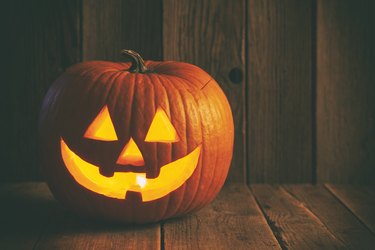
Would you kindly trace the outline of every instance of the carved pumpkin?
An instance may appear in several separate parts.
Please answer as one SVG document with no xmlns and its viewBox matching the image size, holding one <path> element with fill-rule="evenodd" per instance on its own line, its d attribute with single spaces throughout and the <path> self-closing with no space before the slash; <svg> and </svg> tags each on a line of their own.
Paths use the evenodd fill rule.
<svg viewBox="0 0 375 250">
<path fill-rule="evenodd" d="M 82 214 L 98 218 L 135 223 L 152 222 L 181 215 L 199 209 L 213 200 L 225 181 L 232 156 L 233 140 L 233 121 L 230 107 L 224 94 L 214 79 L 201 69 L 191 64 L 170 61 L 162 62 L 144 61 L 136 52 L 123 50 L 123 54 L 131 58 L 131 63 L 96 61 L 84 62 L 71 67 L 53 83 L 44 100 L 40 118 L 40 129 L 42 164 L 42 170 L 53 194 L 70 208 Z"/>
</svg>

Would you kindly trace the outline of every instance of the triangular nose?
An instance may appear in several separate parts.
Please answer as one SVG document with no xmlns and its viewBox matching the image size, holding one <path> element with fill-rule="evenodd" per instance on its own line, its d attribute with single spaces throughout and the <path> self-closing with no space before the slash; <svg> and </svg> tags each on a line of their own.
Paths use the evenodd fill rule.
<svg viewBox="0 0 375 250">
<path fill-rule="evenodd" d="M 140 166 L 144 166 L 144 160 L 142 154 L 137 145 L 133 139 L 134 138 L 130 138 L 129 142 L 127 143 L 120 154 L 119 158 L 117 160 L 117 164 L 126 165 Z"/>
</svg>

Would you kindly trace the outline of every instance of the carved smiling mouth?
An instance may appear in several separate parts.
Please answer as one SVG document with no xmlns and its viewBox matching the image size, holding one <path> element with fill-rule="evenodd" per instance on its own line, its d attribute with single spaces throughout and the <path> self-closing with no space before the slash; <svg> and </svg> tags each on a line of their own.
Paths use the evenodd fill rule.
<svg viewBox="0 0 375 250">
<path fill-rule="evenodd" d="M 161 167 L 159 176 L 152 179 L 146 178 L 146 173 L 122 172 L 115 172 L 113 176 L 107 177 L 100 174 L 99 167 L 90 163 L 85 161 L 71 150 L 61 137 L 60 142 L 62 159 L 66 167 L 75 180 L 84 187 L 92 191 L 112 198 L 121 199 L 125 199 L 127 191 L 140 192 L 143 202 L 155 200 L 164 196 L 175 190 L 184 184 L 190 177 L 193 173 L 198 163 L 201 149 L 201 146 L 196 147 L 195 149 L 185 156 Z"/>
</svg>

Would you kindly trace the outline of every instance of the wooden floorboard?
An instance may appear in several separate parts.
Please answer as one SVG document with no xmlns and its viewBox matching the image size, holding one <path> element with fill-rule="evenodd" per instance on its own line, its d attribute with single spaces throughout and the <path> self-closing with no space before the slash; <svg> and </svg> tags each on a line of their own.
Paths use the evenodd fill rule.
<svg viewBox="0 0 375 250">
<path fill-rule="evenodd" d="M 53 197 L 45 183 L 22 183 L 18 184 L 2 184 L 0 187 L 0 197 L 1 201 L 0 212 L 0 249 L 160 249 L 160 224 L 155 224 L 134 227 L 121 225 L 106 224 L 95 222 L 80 218 L 63 208 Z"/>
<path fill-rule="evenodd" d="M 372 249 L 375 245 L 375 236 L 338 200 L 322 185 L 316 186 L 307 184 L 305 185 L 286 185 L 282 187 L 299 201 L 319 219 L 335 237 L 344 243 L 346 248 L 353 249 Z"/>
<path fill-rule="evenodd" d="M 353 249 L 372 249 L 375 244 L 375 187 L 357 187 L 333 185 L 290 185 L 274 186 L 261 184 L 252 185 L 250 189 L 245 184 L 231 184 L 224 187 L 214 202 L 198 212 L 179 218 L 167 220 L 161 223 L 139 226 L 115 225 L 111 223 L 101 223 L 87 219 L 81 218 L 67 210 L 53 198 L 46 184 L 42 183 L 9 183 L 0 185 L 0 249 L 198 249 L 334 249 L 338 248 Z"/>
<path fill-rule="evenodd" d="M 0 184 L 0 198 L 1 202 L 0 209 L 0 249 L 32 249 L 38 240 L 51 214 L 58 206 L 57 202 L 53 198 L 46 184 L 42 183 L 15 183 L 11 184 Z"/>
<path fill-rule="evenodd" d="M 364 225 L 366 225 L 375 235 L 375 186 L 364 187 L 354 186 L 335 185 L 327 184 L 326 186 L 330 192 L 331 192 L 354 214 L 361 220 Z"/>
<path fill-rule="evenodd" d="M 199 212 L 186 217 L 167 221 L 164 225 L 164 245 L 166 250 L 171 249 L 280 249 L 280 247 L 255 201 L 247 186 L 243 184 L 234 184 L 224 188 L 213 203 Z"/>
<path fill-rule="evenodd" d="M 119 249 L 124 250 L 129 249 L 145 249 L 156 250 L 160 249 L 161 244 L 160 227 L 160 223 L 155 223 L 147 225 L 134 226 L 134 225 L 115 224 L 112 222 L 103 222 L 90 220 L 89 218 L 83 218 L 67 210 L 60 205 L 53 213 L 38 241 L 35 245 L 35 249 L 67 249 L 71 250 L 92 249 Z"/>
<path fill-rule="evenodd" d="M 73 215 L 67 211 L 61 211 L 55 214 L 46 228 L 44 233 L 36 245 L 35 249 L 78 249 L 76 250 L 86 249 L 160 249 L 160 224 L 153 224 L 141 226 L 137 226 L 115 225 L 107 223 L 101 223 L 85 220 Z"/>
<path fill-rule="evenodd" d="M 334 249 L 344 247 L 343 243 L 334 236 L 320 220 L 309 209 L 280 187 L 262 184 L 257 185 L 252 185 L 251 188 L 265 215 L 276 236 L 284 249 Z"/>
</svg>

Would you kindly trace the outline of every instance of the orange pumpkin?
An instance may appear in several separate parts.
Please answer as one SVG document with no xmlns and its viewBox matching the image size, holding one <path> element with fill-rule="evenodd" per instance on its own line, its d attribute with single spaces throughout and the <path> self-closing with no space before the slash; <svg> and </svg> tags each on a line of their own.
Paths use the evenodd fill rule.
<svg viewBox="0 0 375 250">
<path fill-rule="evenodd" d="M 152 222 L 181 215 L 198 209 L 212 201 L 223 185 L 227 175 L 232 155 L 234 126 L 230 107 L 223 92 L 213 78 L 201 69 L 191 64 L 169 61 L 162 62 L 144 61 L 135 51 L 123 50 L 123 54 L 131 58 L 131 63 L 96 61 L 84 62 L 71 67 L 53 83 L 43 102 L 40 118 L 40 132 L 42 160 L 42 170 L 53 194 L 71 209 L 85 215 L 97 218 L 134 223 Z"/>
</svg>

